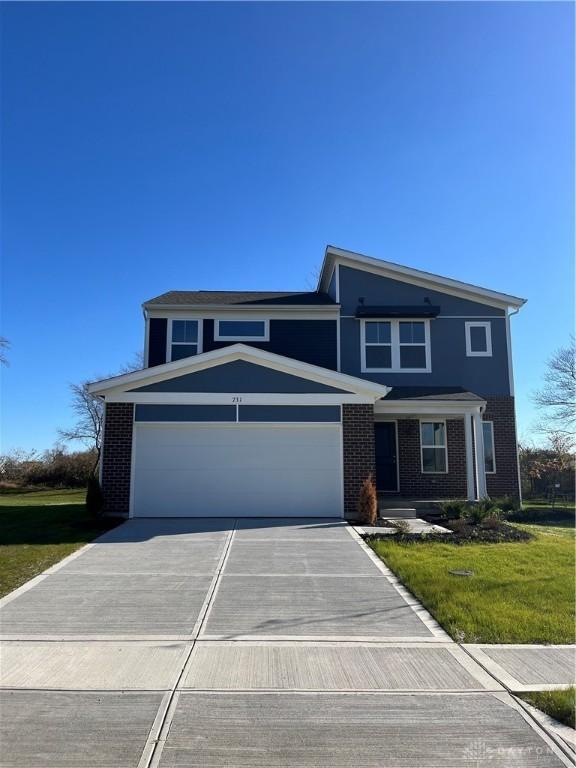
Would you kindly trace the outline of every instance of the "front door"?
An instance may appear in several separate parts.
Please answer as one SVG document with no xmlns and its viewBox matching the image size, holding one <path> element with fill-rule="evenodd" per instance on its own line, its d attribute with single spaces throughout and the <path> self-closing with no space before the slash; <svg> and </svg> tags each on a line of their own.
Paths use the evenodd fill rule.
<svg viewBox="0 0 576 768">
<path fill-rule="evenodd" d="M 389 492 L 398 492 L 397 464 L 396 445 L 396 422 L 375 422 L 375 442 L 376 464 L 376 486 L 378 491 Z"/>
</svg>

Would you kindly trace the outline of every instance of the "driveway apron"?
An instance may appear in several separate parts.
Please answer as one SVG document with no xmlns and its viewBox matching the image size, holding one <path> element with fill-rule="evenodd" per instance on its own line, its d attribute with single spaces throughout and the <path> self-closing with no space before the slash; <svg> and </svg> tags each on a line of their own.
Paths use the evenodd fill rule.
<svg viewBox="0 0 576 768">
<path fill-rule="evenodd" d="M 158 519 L 130 520 L 5 598 L 0 604 L 2 709 L 0 766 L 4 768 L 124 768 L 245 767 L 408 768 L 480 766 L 549 768 L 573 764 L 562 744 L 542 728 L 470 652 L 455 644 L 350 528 L 339 519 Z"/>
</svg>

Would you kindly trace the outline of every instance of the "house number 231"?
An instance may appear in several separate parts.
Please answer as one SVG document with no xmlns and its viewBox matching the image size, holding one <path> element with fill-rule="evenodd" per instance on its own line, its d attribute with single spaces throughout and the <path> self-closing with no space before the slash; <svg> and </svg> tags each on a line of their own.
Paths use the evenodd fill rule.
<svg viewBox="0 0 576 768">
<path fill-rule="evenodd" d="M 232 399 L 232 403 L 241 403 L 242 401 L 242 397 L 238 396 L 234 396 Z"/>
</svg>

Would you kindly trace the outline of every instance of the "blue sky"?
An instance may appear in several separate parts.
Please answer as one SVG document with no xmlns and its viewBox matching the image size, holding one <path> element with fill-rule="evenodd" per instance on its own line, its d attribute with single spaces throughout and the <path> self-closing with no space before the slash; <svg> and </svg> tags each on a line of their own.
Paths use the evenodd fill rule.
<svg viewBox="0 0 576 768">
<path fill-rule="evenodd" d="M 70 423 L 68 383 L 114 372 L 144 345 L 140 302 L 169 289 L 311 289 L 327 243 L 529 298 L 529 304 L 512 320 L 520 433 L 527 437 L 534 418 L 529 395 L 539 384 L 548 356 L 569 338 L 573 313 L 574 186 L 573 5 L 568 3 L 423 3 L 210 3 L 3 3 L 2 333 L 11 340 L 10 366 L 3 370 L 2 447 L 47 448 L 56 440 L 57 428 Z"/>
</svg>

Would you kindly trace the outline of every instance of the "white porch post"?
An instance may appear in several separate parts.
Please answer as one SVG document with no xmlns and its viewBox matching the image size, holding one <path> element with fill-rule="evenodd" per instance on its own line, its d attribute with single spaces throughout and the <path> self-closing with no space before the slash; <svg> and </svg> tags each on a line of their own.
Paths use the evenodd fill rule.
<svg viewBox="0 0 576 768">
<path fill-rule="evenodd" d="M 487 494 L 484 458 L 484 446 L 482 420 L 482 416 L 479 410 L 473 414 L 475 450 L 475 463 L 476 481 L 478 494 L 478 498 L 485 498 Z"/>
<path fill-rule="evenodd" d="M 470 414 L 466 413 L 464 417 L 465 447 L 466 451 L 466 466 L 467 488 L 467 498 L 470 502 L 475 500 L 475 469 L 474 460 L 473 441 L 472 422 Z"/>
</svg>

